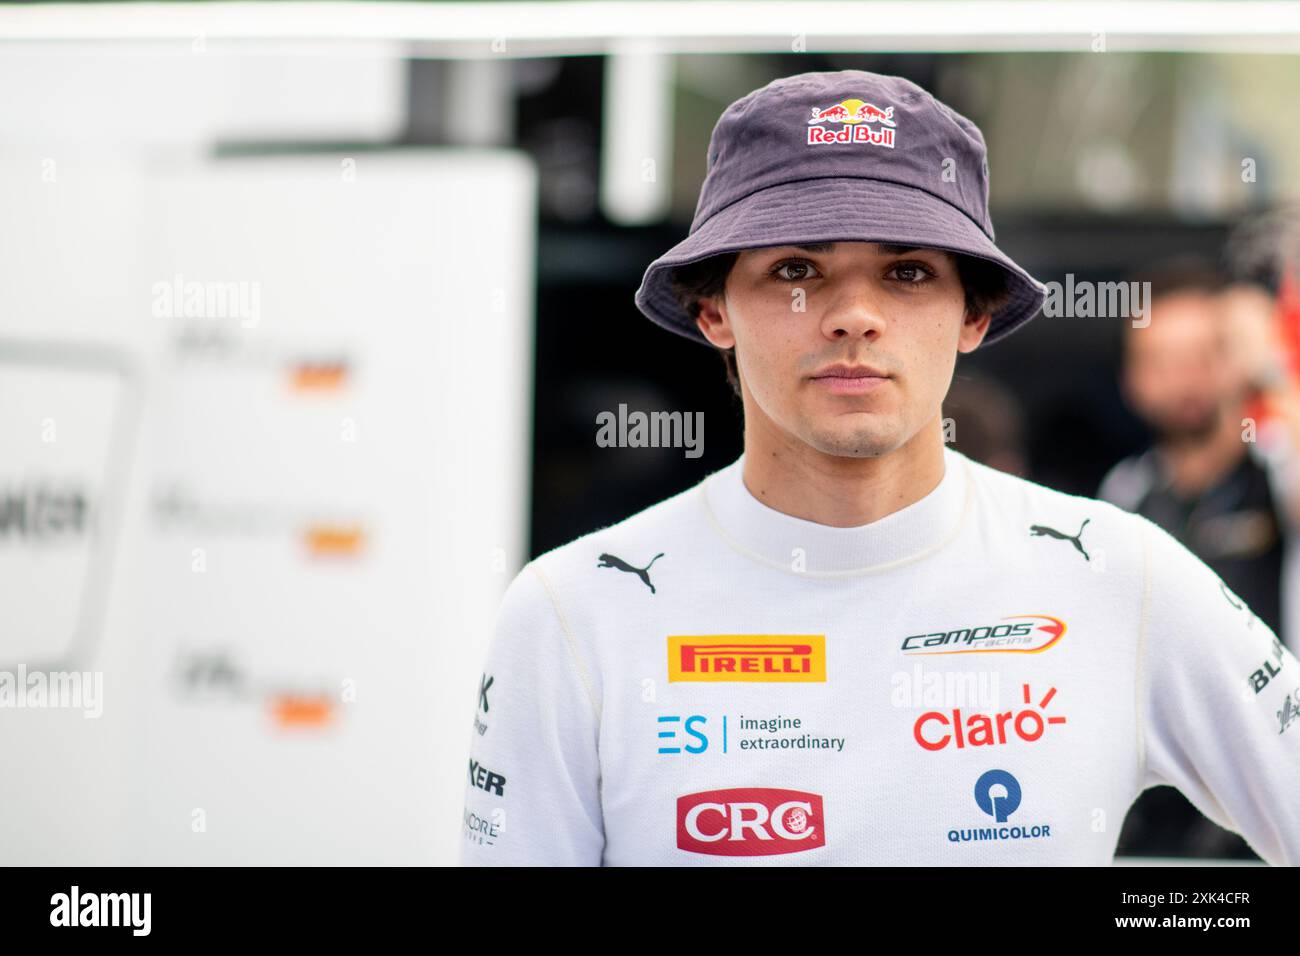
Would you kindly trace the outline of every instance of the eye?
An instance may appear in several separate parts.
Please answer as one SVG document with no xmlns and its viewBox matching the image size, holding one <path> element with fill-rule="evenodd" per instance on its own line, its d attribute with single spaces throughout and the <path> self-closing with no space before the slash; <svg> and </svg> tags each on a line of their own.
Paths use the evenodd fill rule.
<svg viewBox="0 0 1300 956">
<path fill-rule="evenodd" d="M 796 282 L 815 277 L 820 275 L 810 261 L 803 259 L 787 259 L 779 262 L 769 270 L 769 274 L 776 276 L 780 280 L 790 282 Z"/>
<path fill-rule="evenodd" d="M 908 285 L 920 285 L 930 281 L 936 277 L 936 272 L 928 266 L 918 261 L 909 261 L 895 264 L 888 272 L 886 276 L 895 276 L 900 283 Z"/>
</svg>

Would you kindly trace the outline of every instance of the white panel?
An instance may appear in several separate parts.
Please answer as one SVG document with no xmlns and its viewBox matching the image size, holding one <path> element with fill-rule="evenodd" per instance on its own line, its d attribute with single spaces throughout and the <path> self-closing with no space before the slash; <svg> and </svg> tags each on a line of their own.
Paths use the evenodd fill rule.
<svg viewBox="0 0 1300 956">
<path fill-rule="evenodd" d="M 171 44 L 29 44 L 6 47 L 0 57 L 0 89 L 28 94 L 0 96 L 0 143 L 42 145 L 52 150 L 59 145 L 207 145 L 212 139 L 335 140 L 383 140 L 399 134 L 404 122 L 406 65 L 398 44 L 357 44 L 348 56 L 331 57 L 261 51 L 197 37 Z"/>
<path fill-rule="evenodd" d="M 673 79 L 672 57 L 651 44 L 624 41 L 606 61 L 602 121 L 602 150 L 601 191 L 603 211 L 610 220 L 623 225 L 638 225 L 661 219 L 668 213 L 671 200 L 671 183 Z"/>
<path fill-rule="evenodd" d="M 535 173 L 523 156 L 499 151 L 414 151 L 406 153 L 161 163 L 138 171 L 136 216 L 118 222 L 118 243 L 81 251 L 85 268 L 68 258 L 98 207 L 88 202 L 41 212 L 50 198 L 5 175 L 0 188 L 47 217 L 48 243 L 24 257 L 29 279 L 8 259 L 0 289 L 0 336 L 116 339 L 147 368 L 145 404 L 107 614 L 91 666 L 104 674 L 106 707 L 100 721 L 65 712 L 9 711 L 0 722 L 0 751 L 18 754 L 40 785 L 7 802 L 0 824 L 0 860 L 34 863 L 452 863 L 458 846 L 464 772 L 482 658 L 503 589 L 525 558 L 532 358 Z M 102 272 L 125 273 L 108 296 L 68 292 L 83 273 L 103 281 Z M 65 282 L 51 305 L 39 301 L 56 274 Z M 55 316 L 47 327 L 23 317 L 42 309 Z"/>
</svg>

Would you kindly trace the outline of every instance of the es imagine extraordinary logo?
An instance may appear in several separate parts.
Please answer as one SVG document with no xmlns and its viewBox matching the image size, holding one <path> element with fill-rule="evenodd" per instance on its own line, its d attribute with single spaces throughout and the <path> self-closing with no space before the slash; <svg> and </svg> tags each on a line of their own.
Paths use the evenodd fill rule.
<svg viewBox="0 0 1300 956">
<path fill-rule="evenodd" d="M 843 752 L 846 741 L 846 737 L 826 736 L 804 731 L 802 718 L 785 715 L 758 718 L 740 714 L 734 719 L 737 750 L 745 751 L 762 750 L 814 750 Z M 657 716 L 659 746 L 656 752 L 662 755 L 699 754 L 706 752 L 710 746 L 708 731 L 709 716 L 700 714 L 688 715 L 672 714 Z M 714 728 L 720 727 L 720 736 L 715 735 L 713 741 L 720 741 L 722 754 L 729 753 L 731 745 L 728 714 L 714 721 Z"/>
</svg>

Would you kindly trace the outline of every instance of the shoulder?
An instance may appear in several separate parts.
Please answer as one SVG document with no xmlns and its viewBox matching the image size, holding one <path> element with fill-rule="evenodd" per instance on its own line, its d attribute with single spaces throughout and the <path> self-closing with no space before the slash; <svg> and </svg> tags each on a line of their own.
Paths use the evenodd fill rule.
<svg viewBox="0 0 1300 956">
<path fill-rule="evenodd" d="M 1045 517 L 1103 516 L 1107 518 L 1130 519 L 1141 517 L 1127 512 L 1108 501 L 1055 489 L 1030 479 L 998 470 L 954 452 L 959 460 L 965 463 L 973 480 L 975 493 L 998 505 L 1004 511 L 1018 510 L 1025 513 L 1041 514 Z"/>
<path fill-rule="evenodd" d="M 983 523 L 983 531 L 995 544 L 1003 546 L 1045 538 L 1067 541 L 1091 563 L 1100 554 L 1104 565 L 1118 561 L 1123 566 L 1135 567 L 1142 559 L 1141 538 L 1153 524 L 1140 515 L 1127 511 L 1108 501 L 1061 491 L 1023 477 L 999 471 L 958 454 L 957 460 L 965 462 L 971 477 L 975 512 Z"/>
<path fill-rule="evenodd" d="M 546 585 L 571 593 L 591 587 L 592 571 L 597 568 L 612 567 L 635 574 L 639 571 L 653 573 L 651 566 L 673 547 L 683 547 L 707 529 L 707 519 L 701 496 L 701 487 L 707 477 L 677 493 L 653 504 L 615 523 L 595 530 L 540 554 L 528 564 L 531 569 Z"/>
<path fill-rule="evenodd" d="M 1005 559 L 1009 567 L 1017 567 L 1011 554 L 1019 541 L 1021 567 L 1050 575 L 1092 570 L 1092 580 L 1114 598 L 1126 594 L 1151 604 L 1151 617 L 1166 628 L 1179 621 L 1192 627 L 1239 611 L 1243 602 L 1224 585 L 1222 579 L 1181 541 L 1144 516 L 1098 499 L 1062 492 L 966 459 L 972 471 L 977 519 L 990 549 L 989 562 Z M 1070 581 L 1084 580 L 1070 573 Z"/>
</svg>

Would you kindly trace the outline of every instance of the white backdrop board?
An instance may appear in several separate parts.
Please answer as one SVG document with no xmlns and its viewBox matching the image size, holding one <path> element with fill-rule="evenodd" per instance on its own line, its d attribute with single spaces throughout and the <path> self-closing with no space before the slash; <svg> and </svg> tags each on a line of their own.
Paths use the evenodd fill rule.
<svg viewBox="0 0 1300 956">
<path fill-rule="evenodd" d="M 458 847 L 464 772 L 482 658 L 503 588 L 525 559 L 533 346 L 535 174 L 528 160 L 511 152 L 412 150 L 124 163 L 81 184 L 82 200 L 60 201 L 26 175 L 0 177 L 4 207 L 28 216 L 46 251 L 23 250 L 26 269 L 0 244 L 0 338 L 25 347 L 95 343 L 128 358 L 142 399 L 133 427 L 108 450 L 98 427 L 70 454 L 84 471 L 119 453 L 130 459 L 129 481 L 103 510 L 122 515 L 104 560 L 111 562 L 106 605 L 70 668 L 103 673 L 103 714 L 97 718 L 46 709 L 0 709 L 0 751 L 19 754 L 41 785 L 6 793 L 0 821 L 0 861 L 18 863 L 452 863 Z M 0 426 L 39 442 L 39 419 L 73 415 L 0 361 L 0 396 L 15 388 L 27 398 Z M 110 232 L 101 219 L 113 189 L 130 201 L 113 237 L 70 258 L 62 238 Z M 34 448 L 0 458 L 0 487 L 27 479 Z M 6 669 L 44 635 L 0 633 Z M 108 288 L 85 287 L 86 270 L 115 278 Z M 66 630 L 52 603 L 39 621 Z M 54 390 L 70 402 L 90 386 Z"/>
</svg>

